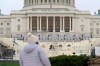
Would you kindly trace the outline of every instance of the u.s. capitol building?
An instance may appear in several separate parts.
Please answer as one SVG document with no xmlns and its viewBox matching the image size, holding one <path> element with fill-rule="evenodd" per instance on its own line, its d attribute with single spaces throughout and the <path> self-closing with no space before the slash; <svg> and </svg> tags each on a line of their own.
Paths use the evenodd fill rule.
<svg viewBox="0 0 100 66">
<path fill-rule="evenodd" d="M 24 0 L 24 5 L 23 9 L 16 11 L 18 10 L 12 10 L 10 14 L 11 15 L 5 15 L 1 14 L 0 17 L 0 35 L 1 37 L 5 37 L 9 38 L 11 37 L 15 37 L 19 39 L 21 39 L 18 37 L 23 37 L 29 32 L 30 32 L 37 36 L 43 45 L 41 46 L 49 50 L 51 49 L 50 46 L 53 45 L 54 45 L 55 48 L 52 49 L 57 49 L 59 50 L 56 50 L 62 54 L 88 54 L 89 56 L 90 50 L 93 46 L 99 46 L 99 41 L 95 41 L 99 39 L 100 35 L 100 15 L 99 17 L 100 12 L 98 10 L 98 14 L 92 15 L 91 14 L 89 11 L 81 11 L 77 9 L 76 10 L 75 4 L 75 0 Z M 96 44 L 98 45 L 95 45 Z M 62 51 L 59 51 L 60 50 Z"/>
</svg>

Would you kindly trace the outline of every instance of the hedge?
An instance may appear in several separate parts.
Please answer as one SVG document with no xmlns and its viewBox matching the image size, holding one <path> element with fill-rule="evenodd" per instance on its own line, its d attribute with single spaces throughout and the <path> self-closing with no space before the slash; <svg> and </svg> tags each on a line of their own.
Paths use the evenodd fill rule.
<svg viewBox="0 0 100 66">
<path fill-rule="evenodd" d="M 52 66 L 88 66 L 87 62 L 88 62 L 89 59 L 90 58 L 84 55 L 78 56 L 71 56 L 61 55 L 63 56 L 51 57 L 50 59 Z"/>
<path fill-rule="evenodd" d="M 85 56 L 72 56 L 60 55 L 62 56 L 51 57 L 49 58 L 52 65 L 53 66 L 88 66 L 87 61 L 88 63 L 89 57 Z M 19 62 L 17 61 L 13 61 L 9 60 L 11 61 L 0 61 L 0 66 L 19 66 Z"/>
</svg>

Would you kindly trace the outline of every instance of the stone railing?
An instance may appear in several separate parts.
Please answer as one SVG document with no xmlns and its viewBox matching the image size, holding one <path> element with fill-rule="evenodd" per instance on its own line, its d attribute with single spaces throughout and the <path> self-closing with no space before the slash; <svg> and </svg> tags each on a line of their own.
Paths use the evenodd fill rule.
<svg viewBox="0 0 100 66">
<path fill-rule="evenodd" d="M 59 32 L 42 32 L 34 33 L 34 32 L 32 33 L 38 37 L 40 41 L 44 41 L 51 42 L 49 41 L 59 42 L 57 41 L 63 42 L 67 41 L 68 42 L 72 42 L 73 41 L 78 42 L 82 40 L 89 40 L 93 37 L 89 34 L 77 34 L 73 33 Z"/>
</svg>

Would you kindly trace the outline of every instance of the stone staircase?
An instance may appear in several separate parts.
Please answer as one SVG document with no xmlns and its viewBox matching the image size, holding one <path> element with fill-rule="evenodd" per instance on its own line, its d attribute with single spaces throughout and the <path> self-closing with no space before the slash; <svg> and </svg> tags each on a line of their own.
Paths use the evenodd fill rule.
<svg viewBox="0 0 100 66">
<path fill-rule="evenodd" d="M 54 44 L 55 42 L 53 43 L 53 42 L 42 42 L 40 43 L 41 46 L 44 45 L 45 46 L 44 49 L 48 55 L 48 56 L 57 56 L 57 55 L 68 54 L 69 53 L 69 55 L 72 54 L 72 52 L 74 52 L 80 49 L 79 48 L 81 47 L 81 50 L 84 50 L 84 47 L 85 47 L 85 50 L 87 49 L 88 50 L 88 49 L 91 49 L 91 44 L 98 44 L 100 42 L 100 38 L 95 39 L 94 37 L 93 39 L 90 40 L 84 40 L 79 42 L 65 42 L 64 44 L 63 42 L 57 42 L 58 48 L 57 51 L 49 51 L 49 48 L 51 44 Z M 13 57 L 14 60 L 18 60 L 19 59 L 19 53 L 21 48 L 22 49 L 28 43 L 22 40 L 18 40 L 16 38 L 15 43 L 13 42 L 13 38 L 0 38 L 0 41 L 4 46 L 7 46 L 9 49 L 14 49 L 15 50 L 15 55 Z M 77 47 L 77 49 L 69 48 L 66 46 L 69 44 L 71 45 L 71 47 Z M 59 46 L 61 44 L 63 47 L 60 52 L 60 50 L 58 52 Z M 92 45 L 95 46 L 95 45 Z M 68 50 L 68 49 L 70 49 Z M 69 50 L 70 50 L 70 51 Z"/>
</svg>

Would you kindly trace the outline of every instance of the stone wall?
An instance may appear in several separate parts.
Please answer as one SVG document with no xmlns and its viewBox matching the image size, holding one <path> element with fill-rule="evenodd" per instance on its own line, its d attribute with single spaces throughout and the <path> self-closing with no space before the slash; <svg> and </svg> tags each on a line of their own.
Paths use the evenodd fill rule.
<svg viewBox="0 0 100 66">
<path fill-rule="evenodd" d="M 87 66 L 100 66 L 100 57 L 96 57 L 98 58 L 91 59 L 89 62 L 89 65 Z"/>
</svg>

